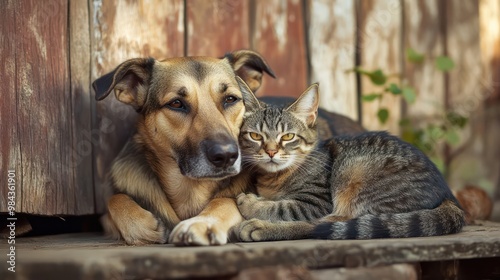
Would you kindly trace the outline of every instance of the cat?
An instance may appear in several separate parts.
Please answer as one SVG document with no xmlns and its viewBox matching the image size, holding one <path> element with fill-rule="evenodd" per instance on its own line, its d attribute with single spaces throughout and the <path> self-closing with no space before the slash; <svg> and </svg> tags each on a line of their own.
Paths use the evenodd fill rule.
<svg viewBox="0 0 500 280">
<path fill-rule="evenodd" d="M 258 101 L 253 93 L 244 84 L 240 84 L 246 109 L 239 139 L 243 162 L 243 177 L 247 176 L 257 193 L 242 193 L 237 198 L 238 209 L 246 220 L 234 229 L 240 241 L 258 241 L 314 238 L 321 239 L 365 239 L 431 236 L 458 233 L 464 225 L 464 213 L 437 168 L 421 151 L 396 137 L 384 132 L 366 132 L 356 136 L 335 137 L 325 141 L 317 141 L 316 122 L 319 103 L 319 84 L 313 84 L 293 103 L 286 107 L 272 106 Z"/>
</svg>

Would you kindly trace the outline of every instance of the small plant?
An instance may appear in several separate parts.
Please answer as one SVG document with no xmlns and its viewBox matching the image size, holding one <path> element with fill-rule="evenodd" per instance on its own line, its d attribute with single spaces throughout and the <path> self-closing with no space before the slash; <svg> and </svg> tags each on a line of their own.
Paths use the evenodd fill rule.
<svg viewBox="0 0 500 280">
<path fill-rule="evenodd" d="M 447 168 L 443 150 L 438 148 L 443 144 L 453 146 L 459 145 L 460 139 L 460 131 L 466 127 L 468 121 L 467 117 L 449 109 L 439 116 L 431 123 L 423 124 L 419 124 L 407 117 L 402 118 L 399 123 L 401 130 L 401 138 L 417 147 L 427 154 L 440 170 L 442 173 L 446 173 Z M 389 75 L 380 69 L 372 71 L 368 71 L 357 66 L 353 71 L 369 78 L 372 83 L 380 87 L 380 91 L 363 94 L 361 98 L 363 102 L 371 102 L 382 99 L 388 95 L 401 96 L 408 107 L 415 103 L 418 96 L 413 86 L 401 81 L 400 75 Z M 446 56 L 439 56 L 433 60 L 437 70 L 444 72 L 452 70 L 455 66 L 453 60 Z M 406 52 L 406 58 L 409 63 L 420 64 L 427 59 L 424 54 L 421 54 L 410 48 Z M 377 117 L 381 124 L 386 123 L 390 115 L 390 109 L 384 107 L 380 107 L 377 112 Z M 393 76 L 398 77 L 397 82 L 389 82 L 389 78 Z"/>
</svg>

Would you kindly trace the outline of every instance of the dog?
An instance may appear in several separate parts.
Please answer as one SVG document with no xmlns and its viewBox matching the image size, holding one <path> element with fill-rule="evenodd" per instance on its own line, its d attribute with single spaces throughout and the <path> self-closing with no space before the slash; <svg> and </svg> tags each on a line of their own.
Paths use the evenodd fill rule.
<svg viewBox="0 0 500 280">
<path fill-rule="evenodd" d="M 221 245 L 227 243 L 230 229 L 242 221 L 234 197 L 246 189 L 246 181 L 231 182 L 231 178 L 240 172 L 241 158 L 238 142 L 239 130 L 245 110 L 240 86 L 247 86 L 254 92 L 260 87 L 264 73 L 274 77 L 274 73 L 262 56 L 255 52 L 247 50 L 240 50 L 226 54 L 223 58 L 203 57 L 178 57 L 160 61 L 150 58 L 138 58 L 125 61 L 113 71 L 97 79 L 93 84 L 97 100 L 104 100 L 112 91 L 120 102 L 131 106 L 138 112 L 137 131 L 127 143 L 112 164 L 108 179 L 114 191 L 107 204 L 108 210 L 101 220 L 105 231 L 123 239 L 130 245 L 137 245 L 168 242 L 179 245 Z M 355 121 L 323 111 L 327 120 L 323 120 L 324 136 L 338 135 L 334 121 L 347 121 L 354 131 L 364 131 Z"/>
</svg>

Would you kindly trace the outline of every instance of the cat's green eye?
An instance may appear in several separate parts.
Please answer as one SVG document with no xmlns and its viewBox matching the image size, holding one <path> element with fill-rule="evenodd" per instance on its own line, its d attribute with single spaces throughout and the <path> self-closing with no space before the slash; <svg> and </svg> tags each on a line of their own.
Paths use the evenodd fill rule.
<svg viewBox="0 0 500 280">
<path fill-rule="evenodd" d="M 260 134 L 253 132 L 251 132 L 249 133 L 251 138 L 254 140 L 262 140 L 262 136 Z"/>
<path fill-rule="evenodd" d="M 281 138 L 282 141 L 288 141 L 292 140 L 295 136 L 296 135 L 292 133 L 288 133 L 284 135 Z"/>
</svg>

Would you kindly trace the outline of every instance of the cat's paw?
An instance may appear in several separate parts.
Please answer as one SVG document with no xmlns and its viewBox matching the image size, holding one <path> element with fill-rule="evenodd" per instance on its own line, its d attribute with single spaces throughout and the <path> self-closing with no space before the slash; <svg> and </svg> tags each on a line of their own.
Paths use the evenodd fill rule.
<svg viewBox="0 0 500 280">
<path fill-rule="evenodd" d="M 238 208 L 243 217 L 246 219 L 256 218 L 257 216 L 258 211 L 262 209 L 259 208 L 259 203 L 262 199 L 262 198 L 252 193 L 248 193 L 248 194 L 243 193 L 239 195 L 238 195 L 236 200 Z"/>
<path fill-rule="evenodd" d="M 273 238 L 267 234 L 272 233 L 268 229 L 272 227 L 273 224 L 269 221 L 256 219 L 247 220 L 242 222 L 237 228 L 235 232 L 239 240 L 246 242 L 261 241 L 272 240 Z"/>
</svg>

